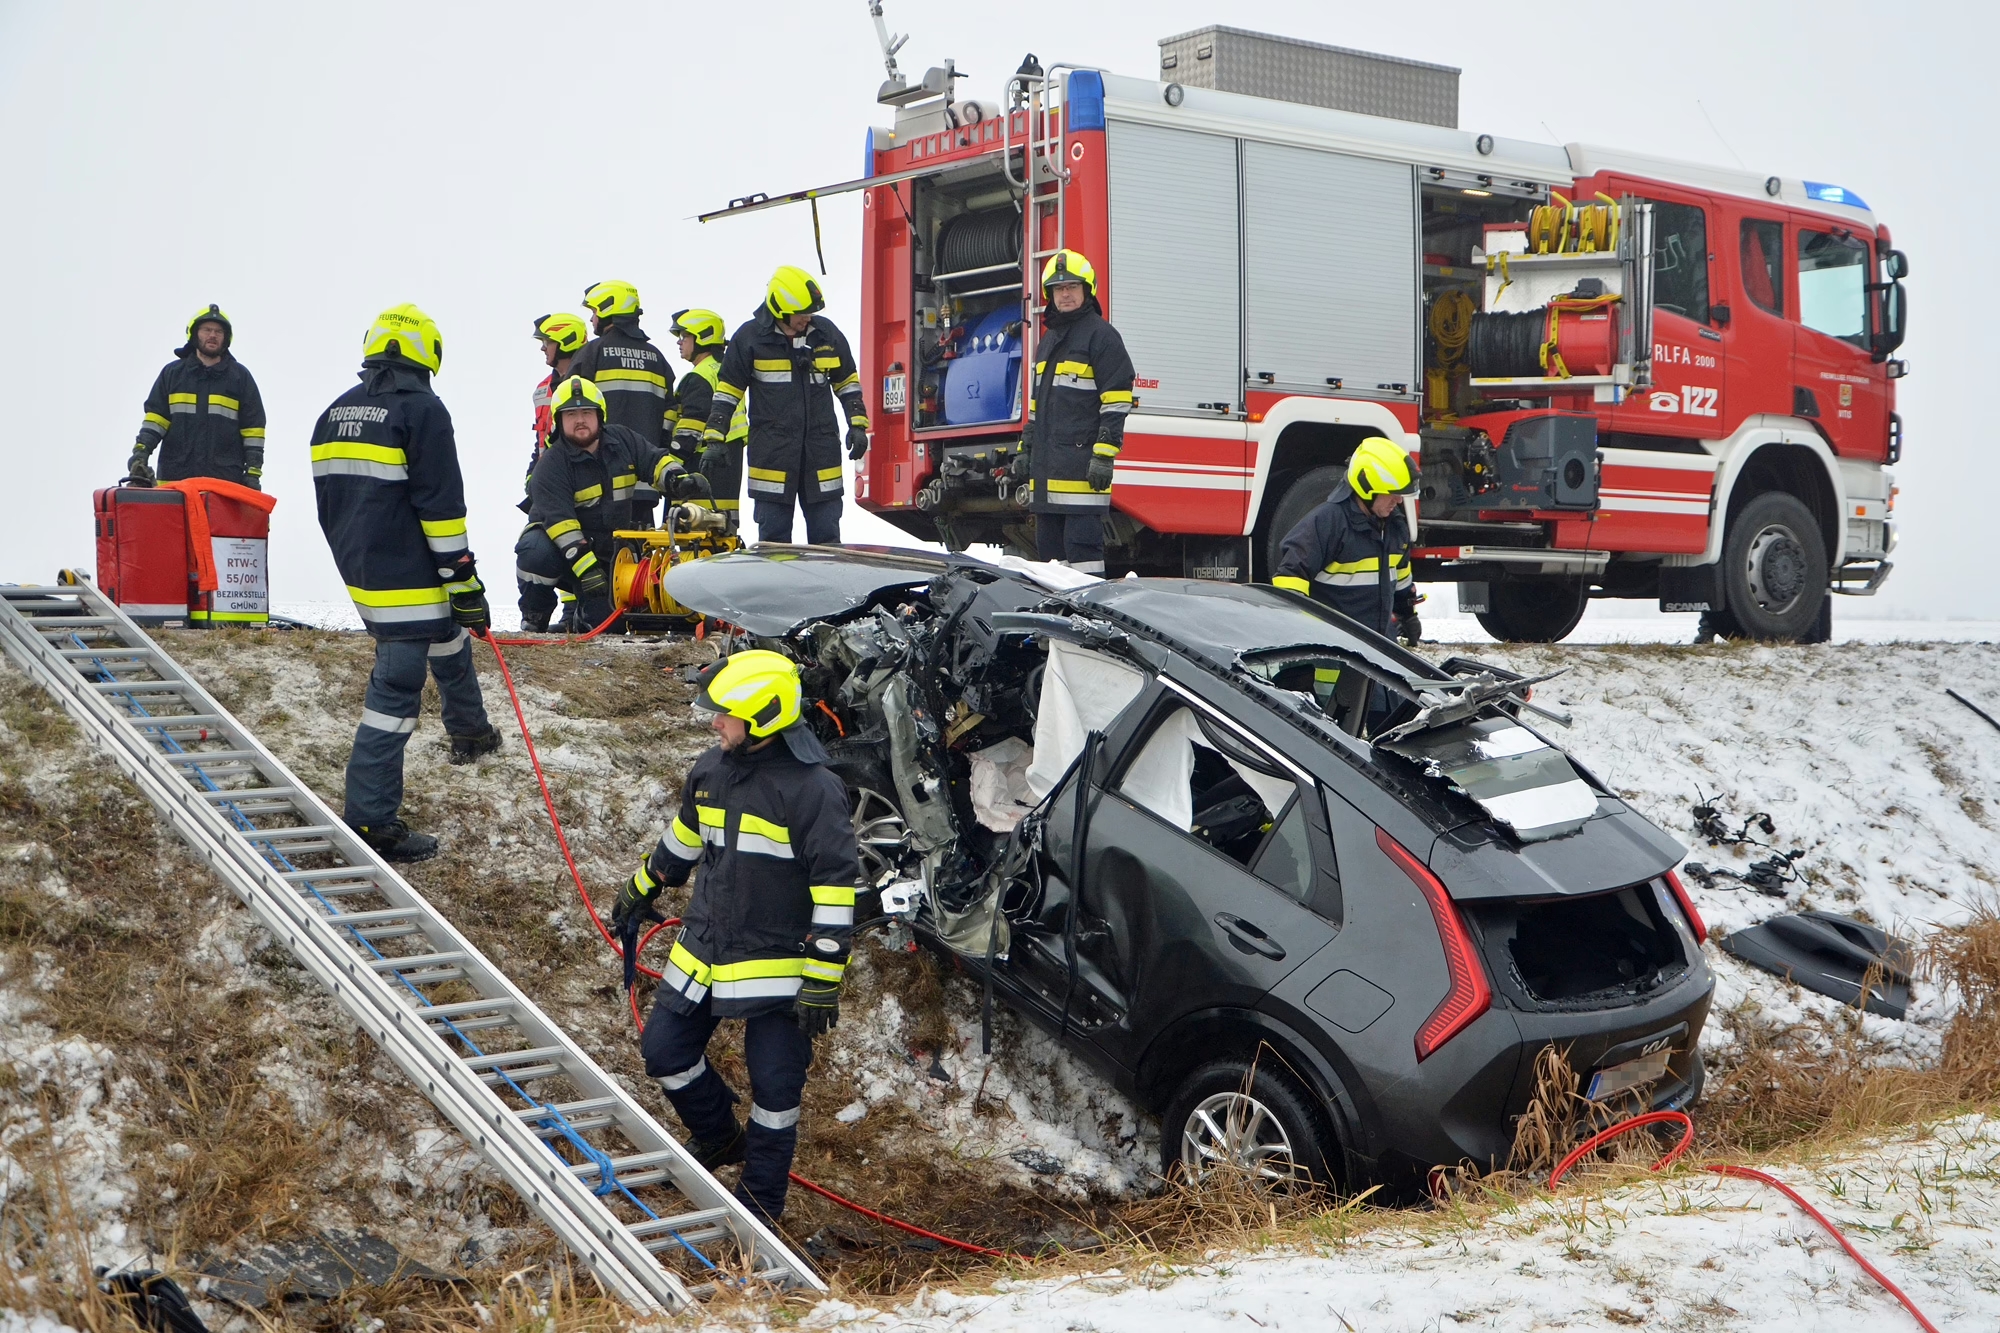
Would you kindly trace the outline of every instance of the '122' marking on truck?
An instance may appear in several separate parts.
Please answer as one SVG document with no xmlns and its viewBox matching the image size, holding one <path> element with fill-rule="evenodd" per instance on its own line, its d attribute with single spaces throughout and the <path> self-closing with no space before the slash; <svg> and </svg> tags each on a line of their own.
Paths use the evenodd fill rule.
<svg viewBox="0 0 2000 1333">
<path fill-rule="evenodd" d="M 1657 412 L 1712 417 L 1718 417 L 1719 389 L 1685 384 L 1678 393 L 1663 390 L 1650 392 L 1650 410 Z"/>
</svg>

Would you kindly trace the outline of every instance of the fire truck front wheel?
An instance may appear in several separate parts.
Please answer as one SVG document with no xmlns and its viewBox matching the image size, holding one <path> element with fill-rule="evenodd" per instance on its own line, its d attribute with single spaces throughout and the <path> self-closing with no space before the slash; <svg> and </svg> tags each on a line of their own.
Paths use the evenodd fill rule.
<svg viewBox="0 0 2000 1333">
<path fill-rule="evenodd" d="M 1588 605 L 1588 588 L 1582 578 L 1548 578 L 1516 581 L 1496 581 L 1491 585 L 1489 609 L 1476 615 L 1485 631 L 1501 642 L 1547 643 L 1560 641 L 1575 629 Z"/>
<path fill-rule="evenodd" d="M 1722 559 L 1725 601 L 1731 617 L 1747 637 L 1763 640 L 1781 639 L 1806 640 L 1814 636 L 1828 592 L 1828 559 L 1818 523 L 1802 500 L 1788 493 L 1772 491 L 1755 496 L 1732 521 L 1725 537 Z"/>
</svg>

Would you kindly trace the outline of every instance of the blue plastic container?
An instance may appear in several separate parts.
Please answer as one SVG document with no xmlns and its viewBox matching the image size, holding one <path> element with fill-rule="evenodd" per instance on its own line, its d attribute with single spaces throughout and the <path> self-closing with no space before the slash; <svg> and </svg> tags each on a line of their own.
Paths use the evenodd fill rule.
<svg viewBox="0 0 2000 1333">
<path fill-rule="evenodd" d="M 943 415 L 948 425 L 972 425 L 1015 419 L 1019 414 L 1019 396 L 1022 349 L 1018 333 L 1006 333 L 1007 325 L 1018 323 L 1019 313 L 1005 307 L 988 312 L 969 327 L 956 358 L 948 362 L 944 380 Z"/>
</svg>

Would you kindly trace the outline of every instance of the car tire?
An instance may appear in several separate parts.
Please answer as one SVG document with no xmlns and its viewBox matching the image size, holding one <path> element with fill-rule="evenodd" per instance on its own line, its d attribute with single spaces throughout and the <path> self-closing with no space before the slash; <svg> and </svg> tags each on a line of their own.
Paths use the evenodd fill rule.
<svg viewBox="0 0 2000 1333">
<path fill-rule="evenodd" d="M 1747 637 L 1760 640 L 1817 641 L 1828 590 L 1828 559 L 1818 524 L 1805 504 L 1792 494 L 1773 491 L 1754 496 L 1729 525 L 1722 555 L 1725 603 L 1732 619 Z"/>
<path fill-rule="evenodd" d="M 1501 642 L 1550 643 L 1561 641 L 1576 628 L 1588 606 L 1588 591 L 1581 578 L 1496 581 L 1490 587 L 1489 609 L 1475 615 L 1486 632 Z"/>
<path fill-rule="evenodd" d="M 1273 1189 L 1337 1186 L 1338 1145 L 1325 1108 L 1268 1050 L 1258 1061 L 1228 1057 L 1199 1066 L 1182 1083 L 1168 1103 L 1162 1122 L 1162 1172 L 1169 1178 L 1198 1184 L 1205 1175 L 1201 1165 L 1225 1156 L 1246 1170 L 1254 1168 Z M 1234 1138 L 1234 1149 L 1218 1153 L 1217 1145 Z"/>
<path fill-rule="evenodd" d="M 1262 554 L 1264 558 L 1262 581 L 1268 582 L 1276 573 L 1285 538 L 1298 523 L 1329 498 L 1335 489 L 1345 481 L 1345 465 L 1330 465 L 1312 469 L 1290 481 L 1270 513 L 1270 523 L 1264 535 Z"/>
</svg>

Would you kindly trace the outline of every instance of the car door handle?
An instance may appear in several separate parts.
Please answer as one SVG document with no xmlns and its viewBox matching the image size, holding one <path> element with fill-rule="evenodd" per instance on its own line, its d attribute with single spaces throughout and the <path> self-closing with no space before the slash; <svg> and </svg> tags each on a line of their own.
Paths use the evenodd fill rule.
<svg viewBox="0 0 2000 1333">
<path fill-rule="evenodd" d="M 1224 912 L 1216 914 L 1213 919 L 1216 925 L 1226 932 L 1237 947 L 1247 952 L 1253 952 L 1273 961 L 1282 960 L 1286 955 L 1285 950 L 1256 925 L 1232 914 Z"/>
</svg>

